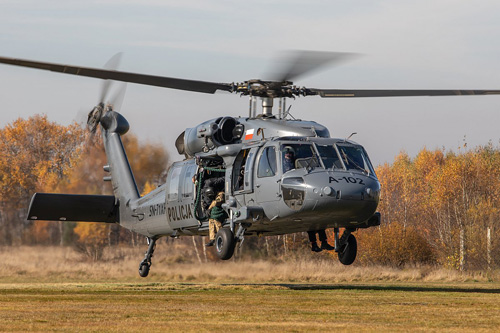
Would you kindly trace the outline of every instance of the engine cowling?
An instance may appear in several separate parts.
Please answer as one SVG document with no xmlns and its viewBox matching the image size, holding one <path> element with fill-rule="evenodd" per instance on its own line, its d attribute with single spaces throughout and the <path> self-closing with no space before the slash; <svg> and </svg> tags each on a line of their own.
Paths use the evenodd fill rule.
<svg viewBox="0 0 500 333">
<path fill-rule="evenodd" d="M 178 137 L 175 144 L 179 154 L 184 154 L 190 157 L 199 152 L 207 152 L 217 147 L 238 142 L 241 138 L 244 129 L 242 124 L 240 124 L 234 117 L 220 117 L 202 123 L 197 126 L 192 128 L 188 128 L 182 133 Z"/>
</svg>

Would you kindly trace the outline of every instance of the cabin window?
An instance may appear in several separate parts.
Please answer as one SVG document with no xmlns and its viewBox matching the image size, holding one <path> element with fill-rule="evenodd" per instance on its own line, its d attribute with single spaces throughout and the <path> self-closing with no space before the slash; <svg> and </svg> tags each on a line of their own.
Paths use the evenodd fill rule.
<svg viewBox="0 0 500 333">
<path fill-rule="evenodd" d="M 257 175 L 259 178 L 275 176 L 277 167 L 276 156 L 276 152 L 274 147 L 266 147 L 263 151 L 259 160 L 258 167 Z"/>
<path fill-rule="evenodd" d="M 195 177 L 196 166 L 197 165 L 194 164 L 187 166 L 186 171 L 184 175 L 183 186 L 183 198 L 186 198 L 194 196 L 193 195 L 194 186 L 193 177 Z"/>
<path fill-rule="evenodd" d="M 180 176 L 182 168 L 182 165 L 174 165 L 168 175 L 169 181 L 168 179 L 169 188 L 168 199 L 169 201 L 173 201 L 178 200 L 178 195 Z"/>
</svg>

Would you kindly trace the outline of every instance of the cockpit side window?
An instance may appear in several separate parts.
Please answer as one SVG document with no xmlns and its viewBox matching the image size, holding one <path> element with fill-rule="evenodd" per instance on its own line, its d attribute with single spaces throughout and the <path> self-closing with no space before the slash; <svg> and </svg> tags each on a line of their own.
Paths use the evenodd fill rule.
<svg viewBox="0 0 500 333">
<path fill-rule="evenodd" d="M 282 153 L 283 173 L 284 173 L 293 169 L 308 168 L 318 167 L 319 165 L 318 159 L 316 154 L 312 145 L 308 143 L 302 144 L 284 144 L 281 149 L 282 149 Z"/>
<path fill-rule="evenodd" d="M 337 151 L 334 146 L 330 145 L 324 145 L 316 144 L 320 157 L 326 169 L 343 169 L 343 166 L 338 154 Z"/>
<path fill-rule="evenodd" d="M 276 151 L 274 147 L 266 147 L 262 152 L 259 160 L 257 174 L 259 178 L 275 176 L 277 167 L 276 156 Z"/>
</svg>

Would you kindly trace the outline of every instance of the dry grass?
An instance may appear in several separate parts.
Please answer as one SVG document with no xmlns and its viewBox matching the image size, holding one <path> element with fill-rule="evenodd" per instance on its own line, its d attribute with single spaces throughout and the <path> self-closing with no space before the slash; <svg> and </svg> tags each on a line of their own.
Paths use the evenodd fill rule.
<svg viewBox="0 0 500 333">
<path fill-rule="evenodd" d="M 500 272 L 461 272 L 432 267 L 419 267 L 400 269 L 375 266 L 364 267 L 359 265 L 343 266 L 336 260 L 327 256 L 318 257 L 313 254 L 308 254 L 299 259 L 258 261 L 240 260 L 198 262 L 195 255 L 182 255 L 188 251 L 182 248 L 173 250 L 167 246 L 157 246 L 150 275 L 145 279 L 138 277 L 138 264 L 142 260 L 145 249 L 141 247 L 129 248 L 125 247 L 107 249 L 104 260 L 97 262 L 88 261 L 70 247 L 0 247 L 0 282 L 76 282 L 87 281 L 130 282 L 134 281 L 149 282 L 202 282 L 225 283 L 278 283 L 282 282 L 305 283 L 352 283 L 375 282 L 485 282 L 500 281 Z"/>
</svg>

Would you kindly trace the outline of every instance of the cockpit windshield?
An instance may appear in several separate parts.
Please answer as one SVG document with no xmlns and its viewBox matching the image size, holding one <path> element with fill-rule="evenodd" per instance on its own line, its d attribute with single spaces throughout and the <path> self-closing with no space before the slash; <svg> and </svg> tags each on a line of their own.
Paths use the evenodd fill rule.
<svg viewBox="0 0 500 333">
<path fill-rule="evenodd" d="M 358 170 L 363 172 L 368 175 L 376 175 L 367 154 L 362 146 L 346 142 L 328 143 L 318 142 L 313 144 L 307 143 L 296 143 L 282 144 L 281 148 L 282 158 L 282 166 L 283 174 L 293 169 L 308 168 L 314 168 L 321 167 L 321 163 L 327 169 L 350 170 Z"/>
<path fill-rule="evenodd" d="M 315 145 L 318 151 L 321 161 L 326 169 L 340 169 L 355 170 L 359 170 L 371 175 L 375 174 L 374 170 L 368 157 L 362 146 L 345 143 L 329 144 L 324 144 L 316 143 Z"/>
<path fill-rule="evenodd" d="M 351 145 L 343 144 L 336 144 L 341 158 L 347 170 L 360 170 L 369 174 L 375 175 L 375 173 L 366 153 L 364 149 L 360 146 Z"/>
<path fill-rule="evenodd" d="M 340 159 L 334 146 L 332 145 L 326 145 L 316 144 L 320 157 L 326 169 L 343 169 L 342 163 Z"/>
</svg>

